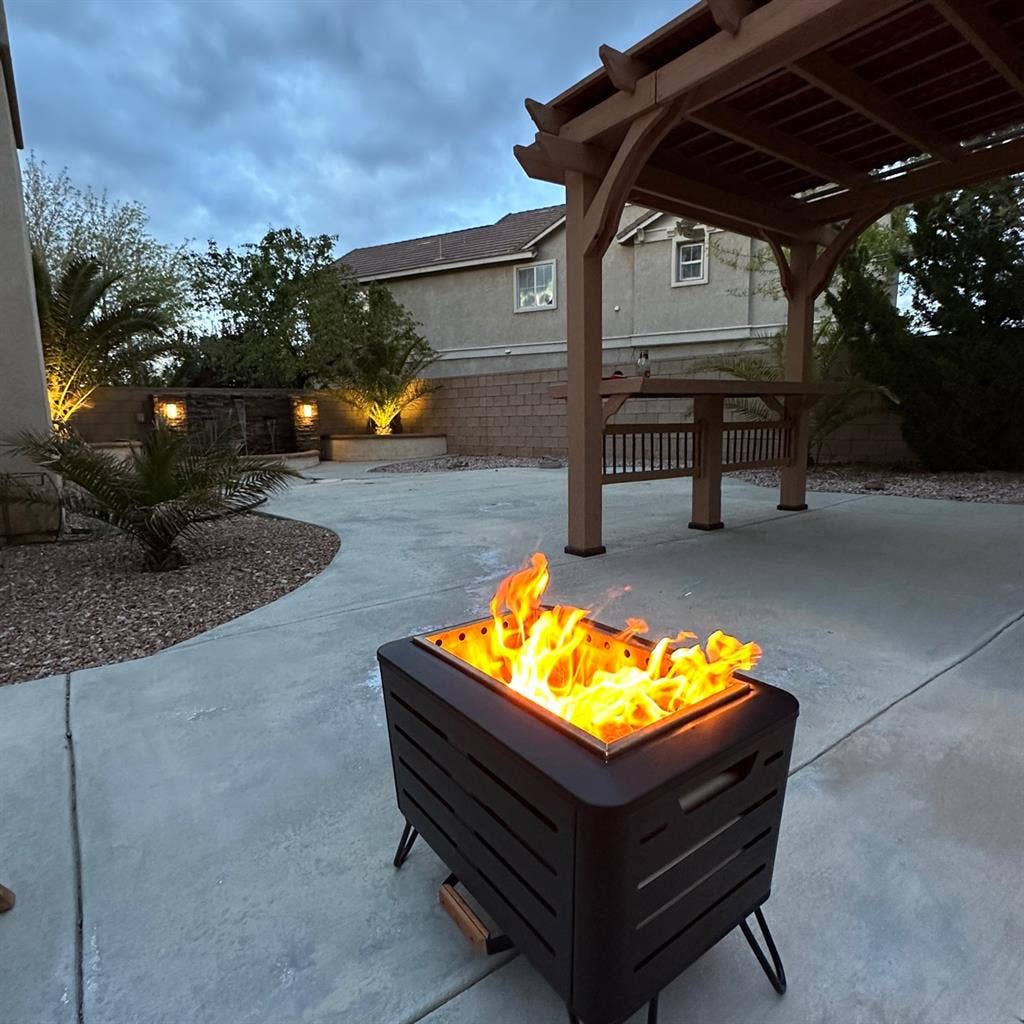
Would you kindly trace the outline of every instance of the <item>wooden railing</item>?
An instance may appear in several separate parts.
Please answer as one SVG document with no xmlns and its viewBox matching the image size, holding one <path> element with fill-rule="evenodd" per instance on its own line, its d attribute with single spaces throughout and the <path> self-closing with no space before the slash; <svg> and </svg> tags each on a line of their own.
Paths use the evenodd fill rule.
<svg viewBox="0 0 1024 1024">
<path fill-rule="evenodd" d="M 700 423 L 672 423 L 668 424 L 609 424 L 604 428 L 602 480 L 605 484 L 700 475 L 702 465 L 703 433 Z M 726 422 L 722 429 L 722 470 L 730 470 L 784 466 L 792 459 L 792 423 L 787 420 L 772 421 Z"/>
<path fill-rule="evenodd" d="M 731 470 L 783 466 L 792 458 L 792 424 L 786 420 L 767 421 L 725 422 L 722 431 L 722 468 Z"/>
<path fill-rule="evenodd" d="M 694 475 L 699 463 L 698 440 L 699 434 L 694 423 L 677 423 L 673 424 L 614 424 L 604 426 L 602 483 L 650 480 Z"/>
</svg>

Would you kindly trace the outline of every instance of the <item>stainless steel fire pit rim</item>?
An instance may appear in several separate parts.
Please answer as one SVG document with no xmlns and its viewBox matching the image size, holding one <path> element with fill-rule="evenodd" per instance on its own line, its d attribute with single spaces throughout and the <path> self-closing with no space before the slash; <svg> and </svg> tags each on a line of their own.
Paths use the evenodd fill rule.
<svg viewBox="0 0 1024 1024">
<path fill-rule="evenodd" d="M 667 732 L 675 730 L 717 709 L 753 693 L 752 679 L 738 679 L 721 691 L 609 743 L 603 741 L 526 697 L 473 666 L 438 643 L 438 636 L 468 631 L 490 625 L 491 618 L 481 618 L 412 636 L 412 641 L 464 674 L 516 704 L 524 711 L 563 733 L 585 748 L 607 761 Z M 617 630 L 585 617 L 580 623 L 628 648 L 639 649 L 650 653 L 657 645 L 644 637 L 634 636 L 627 643 L 617 638 Z"/>
</svg>

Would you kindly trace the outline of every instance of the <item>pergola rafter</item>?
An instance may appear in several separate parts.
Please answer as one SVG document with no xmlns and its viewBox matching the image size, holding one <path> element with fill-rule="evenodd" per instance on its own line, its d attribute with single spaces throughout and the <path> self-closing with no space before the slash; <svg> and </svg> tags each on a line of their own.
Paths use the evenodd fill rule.
<svg viewBox="0 0 1024 1024">
<path fill-rule="evenodd" d="M 548 103 L 525 102 L 539 131 L 532 145 L 516 147 L 515 154 L 530 176 L 566 185 L 567 197 L 568 380 L 570 468 L 570 550 L 583 555 L 601 550 L 601 371 L 601 258 L 614 236 L 624 203 L 632 202 L 762 239 L 776 255 L 789 308 L 786 372 L 790 382 L 807 382 L 811 366 L 814 301 L 826 287 L 844 251 L 870 223 L 902 202 L 1024 170 L 1024 13 L 1013 0 L 816 0 L 812 5 L 782 0 L 704 0 L 624 53 L 602 45 L 601 68 Z M 793 391 L 785 397 L 791 459 L 784 468 L 780 508 L 803 508 L 809 396 Z"/>
</svg>

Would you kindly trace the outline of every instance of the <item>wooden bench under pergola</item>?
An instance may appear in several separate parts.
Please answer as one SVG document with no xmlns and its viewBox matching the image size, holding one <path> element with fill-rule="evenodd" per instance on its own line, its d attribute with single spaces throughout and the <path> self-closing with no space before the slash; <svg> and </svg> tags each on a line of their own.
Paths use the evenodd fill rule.
<svg viewBox="0 0 1024 1024">
<path fill-rule="evenodd" d="M 1024 3 L 1014 0 L 703 0 L 625 52 L 601 46 L 601 68 L 548 103 L 525 101 L 538 130 L 533 144 L 514 148 L 517 159 L 531 177 L 563 184 L 567 192 L 566 255 L 569 480 L 567 553 L 602 554 L 602 485 L 606 480 L 605 394 L 602 390 L 602 262 L 628 202 L 761 239 L 775 255 L 789 310 L 784 384 L 802 386 L 810 394 L 815 299 L 825 290 L 842 255 L 866 227 L 902 203 L 1024 170 Z M 805 509 L 809 408 L 794 405 L 786 458 L 754 462 L 781 466 L 780 509 Z"/>
</svg>

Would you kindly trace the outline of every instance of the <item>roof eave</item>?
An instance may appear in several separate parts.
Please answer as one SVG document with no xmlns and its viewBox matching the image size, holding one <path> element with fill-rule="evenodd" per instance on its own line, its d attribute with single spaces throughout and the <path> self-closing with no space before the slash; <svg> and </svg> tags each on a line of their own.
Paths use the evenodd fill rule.
<svg viewBox="0 0 1024 1024">
<path fill-rule="evenodd" d="M 518 262 L 522 261 L 524 255 L 532 257 L 537 253 L 531 247 L 524 248 L 511 253 L 423 266 L 363 275 L 356 273 L 356 279 L 361 283 L 416 276 L 469 268 Z M 338 261 L 344 263 L 344 257 Z"/>
</svg>

